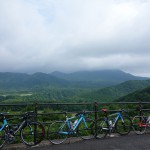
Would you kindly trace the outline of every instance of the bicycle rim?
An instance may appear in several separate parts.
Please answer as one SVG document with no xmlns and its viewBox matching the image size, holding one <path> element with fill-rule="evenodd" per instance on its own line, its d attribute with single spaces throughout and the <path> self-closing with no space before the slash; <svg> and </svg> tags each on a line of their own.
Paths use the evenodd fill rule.
<svg viewBox="0 0 150 150">
<path fill-rule="evenodd" d="M 133 129 L 136 134 L 142 134 L 146 131 L 147 123 L 145 119 L 147 119 L 143 117 L 145 116 L 135 116 L 132 121 L 133 127 Z"/>
<path fill-rule="evenodd" d="M 20 136 L 23 143 L 29 146 L 33 146 L 39 144 L 43 139 L 45 134 L 45 130 L 42 124 L 37 122 L 31 122 L 29 123 L 22 128 L 21 128 L 20 132 Z"/>
<path fill-rule="evenodd" d="M 60 144 L 64 142 L 67 138 L 67 136 L 69 135 L 65 134 L 62 133 L 65 132 L 67 133 L 68 129 L 67 130 L 67 126 L 64 121 L 55 121 L 57 122 L 53 122 L 53 123 L 49 125 L 47 133 L 47 137 L 49 141 L 53 144 Z M 63 126 L 61 129 L 60 127 L 63 125 Z"/>
<path fill-rule="evenodd" d="M 96 121 L 95 129 L 96 127 L 95 132 L 95 137 L 99 139 L 104 138 L 107 134 L 109 130 L 109 128 L 106 122 L 107 121 L 103 121 L 99 119 L 99 120 Z"/>
<path fill-rule="evenodd" d="M 123 116 L 123 121 L 124 119 L 123 123 L 121 119 L 118 119 L 117 124 L 116 122 L 116 127 L 117 133 L 119 133 L 121 135 L 126 135 L 131 131 L 132 123 L 132 122 L 129 117 L 125 116 Z"/>
<path fill-rule="evenodd" d="M 0 149 L 5 145 L 6 141 L 6 135 L 7 137 L 5 130 L 1 130 L 3 131 L 0 131 Z"/>
<path fill-rule="evenodd" d="M 79 124 L 77 131 L 77 133 L 82 139 L 86 140 L 94 138 L 94 121 L 92 119 L 86 118 L 85 121 L 86 119 L 87 128 L 83 121 Z"/>
</svg>

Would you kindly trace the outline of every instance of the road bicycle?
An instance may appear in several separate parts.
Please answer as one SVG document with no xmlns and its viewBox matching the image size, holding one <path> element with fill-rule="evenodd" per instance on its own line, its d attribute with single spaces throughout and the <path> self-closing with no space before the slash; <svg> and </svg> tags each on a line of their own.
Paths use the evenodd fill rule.
<svg viewBox="0 0 150 150">
<path fill-rule="evenodd" d="M 126 115 L 122 115 L 122 113 L 124 110 L 119 111 L 119 112 L 108 115 L 107 112 L 109 111 L 106 109 L 102 109 L 102 112 L 104 112 L 104 117 L 103 119 L 99 119 L 94 123 L 96 123 L 95 127 L 96 125 L 95 133 L 95 137 L 99 139 L 102 138 L 103 138 L 108 134 L 112 134 L 110 133 L 116 132 L 120 134 L 121 135 L 127 135 L 131 130 L 132 126 L 132 122 L 130 118 Z"/>
<path fill-rule="evenodd" d="M 90 139 L 94 137 L 93 128 L 94 122 L 93 120 L 86 117 L 84 116 L 89 112 L 82 112 L 78 113 L 72 117 L 68 118 L 65 113 L 66 120 L 64 121 L 56 121 L 49 125 L 47 135 L 49 141 L 53 144 L 60 144 L 64 142 L 68 137 L 69 136 L 73 135 L 74 136 L 79 136 L 83 139 L 88 140 L 86 139 Z M 73 122 L 71 121 L 76 120 Z"/>
<path fill-rule="evenodd" d="M 31 117 L 35 116 L 34 112 L 32 111 L 30 112 L 26 112 L 20 119 L 22 120 L 21 123 L 16 126 L 15 127 L 9 124 L 8 121 L 10 119 L 6 119 L 6 117 L 5 116 L 9 113 L 0 113 L 0 117 L 2 118 L 3 123 L 0 127 L 0 149 L 7 143 L 13 143 L 16 135 L 18 132 L 19 130 L 20 132 L 20 134 L 19 135 L 23 143 L 28 146 L 33 146 L 39 144 L 43 139 L 45 134 L 45 130 L 42 124 L 38 122 L 34 122 L 29 119 L 29 117 Z"/>
<path fill-rule="evenodd" d="M 139 106 L 138 111 L 139 109 L 139 115 L 134 116 L 132 120 L 133 128 L 134 132 L 137 134 L 142 134 L 146 132 L 144 131 L 148 130 L 146 129 L 150 127 L 150 116 L 145 115 L 142 110 L 142 106 Z"/>
</svg>

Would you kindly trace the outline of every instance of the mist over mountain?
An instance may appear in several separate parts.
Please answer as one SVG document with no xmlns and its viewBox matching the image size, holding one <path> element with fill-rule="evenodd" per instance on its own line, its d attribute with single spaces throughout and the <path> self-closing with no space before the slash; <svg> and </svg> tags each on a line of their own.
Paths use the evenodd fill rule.
<svg viewBox="0 0 150 150">
<path fill-rule="evenodd" d="M 144 80 L 149 78 L 144 77 L 140 77 L 132 75 L 133 74 L 126 73 L 120 70 L 99 70 L 95 71 L 82 71 L 70 73 L 64 73 L 56 71 L 50 74 L 56 77 L 68 80 L 75 81 L 106 81 L 119 83 L 130 80 Z"/>
</svg>

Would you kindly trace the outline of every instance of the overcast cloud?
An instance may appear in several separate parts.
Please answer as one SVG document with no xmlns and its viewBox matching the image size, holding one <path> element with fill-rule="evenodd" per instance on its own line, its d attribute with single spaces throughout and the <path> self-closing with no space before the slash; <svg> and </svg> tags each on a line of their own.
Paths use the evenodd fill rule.
<svg viewBox="0 0 150 150">
<path fill-rule="evenodd" d="M 150 76 L 150 0 L 0 0 L 0 72 L 24 72 L 28 73 L 41 72 L 49 73 L 53 71 L 74 72 L 72 71 L 87 70 L 114 69 L 120 69 L 135 75 Z"/>
</svg>

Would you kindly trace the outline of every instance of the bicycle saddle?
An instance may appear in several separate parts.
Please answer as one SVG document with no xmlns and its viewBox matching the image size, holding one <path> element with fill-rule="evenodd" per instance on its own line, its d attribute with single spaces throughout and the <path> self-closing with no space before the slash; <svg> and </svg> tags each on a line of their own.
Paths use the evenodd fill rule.
<svg viewBox="0 0 150 150">
<path fill-rule="evenodd" d="M 104 108 L 102 110 L 103 112 L 107 112 L 108 110 Z"/>
</svg>

